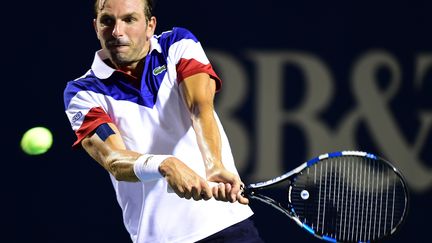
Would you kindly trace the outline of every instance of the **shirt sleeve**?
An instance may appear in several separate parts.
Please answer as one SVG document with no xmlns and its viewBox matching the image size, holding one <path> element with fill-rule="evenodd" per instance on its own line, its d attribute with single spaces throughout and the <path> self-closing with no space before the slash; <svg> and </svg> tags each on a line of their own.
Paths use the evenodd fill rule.
<svg viewBox="0 0 432 243">
<path fill-rule="evenodd" d="M 170 48 L 169 54 L 173 59 L 176 63 L 177 79 L 179 83 L 183 81 L 186 78 L 199 73 L 207 73 L 212 78 L 216 81 L 216 91 L 220 90 L 222 85 L 222 81 L 215 72 L 201 45 L 201 44 L 193 34 L 187 30 L 182 28 L 175 28 L 176 36 L 176 40 Z"/>
<path fill-rule="evenodd" d="M 68 85 L 65 90 L 64 94 L 65 104 L 65 112 L 70 122 L 72 128 L 75 133 L 77 138 L 71 147 L 76 148 L 80 147 L 81 142 L 84 138 L 90 134 L 100 125 L 104 123 L 111 123 L 112 121 L 109 116 L 98 101 L 94 93 L 89 91 L 84 90 L 80 90 L 75 87 Z"/>
</svg>

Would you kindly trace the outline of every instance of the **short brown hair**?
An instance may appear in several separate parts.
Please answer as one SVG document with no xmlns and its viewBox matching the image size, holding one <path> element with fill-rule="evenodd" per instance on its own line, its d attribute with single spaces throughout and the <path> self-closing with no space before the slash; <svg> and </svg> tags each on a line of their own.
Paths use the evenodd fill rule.
<svg viewBox="0 0 432 243">
<path fill-rule="evenodd" d="M 147 20 L 150 20 L 154 13 L 155 0 L 144 0 L 144 13 L 146 17 Z M 95 0 L 94 11 L 95 16 L 97 16 L 100 9 L 99 8 L 99 2 L 102 0 Z M 107 0 L 103 0 L 105 1 Z"/>
</svg>

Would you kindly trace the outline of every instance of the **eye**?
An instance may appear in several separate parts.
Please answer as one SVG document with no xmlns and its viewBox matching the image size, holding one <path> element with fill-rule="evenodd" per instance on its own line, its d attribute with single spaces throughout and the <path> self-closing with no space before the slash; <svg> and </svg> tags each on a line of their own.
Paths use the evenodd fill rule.
<svg viewBox="0 0 432 243">
<path fill-rule="evenodd" d="M 108 16 L 103 16 L 101 17 L 99 22 L 104 26 L 113 26 L 115 22 L 115 21 L 112 17 Z"/>
<path fill-rule="evenodd" d="M 127 23 L 131 23 L 136 21 L 138 20 L 134 17 L 132 16 L 128 16 L 124 18 L 123 21 Z"/>
</svg>

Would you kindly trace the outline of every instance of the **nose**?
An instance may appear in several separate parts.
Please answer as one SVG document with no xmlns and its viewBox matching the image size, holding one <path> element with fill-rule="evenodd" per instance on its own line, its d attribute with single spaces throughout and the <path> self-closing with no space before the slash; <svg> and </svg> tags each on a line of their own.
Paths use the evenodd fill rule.
<svg viewBox="0 0 432 243">
<path fill-rule="evenodd" d="M 116 23 L 113 29 L 112 33 L 113 37 L 118 38 L 124 35 L 124 27 L 122 23 L 122 21 L 116 21 Z"/>
</svg>

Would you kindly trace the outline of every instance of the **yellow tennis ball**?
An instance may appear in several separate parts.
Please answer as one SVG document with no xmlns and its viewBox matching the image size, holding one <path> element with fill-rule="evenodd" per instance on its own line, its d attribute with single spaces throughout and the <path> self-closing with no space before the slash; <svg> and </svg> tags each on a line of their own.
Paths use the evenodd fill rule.
<svg viewBox="0 0 432 243">
<path fill-rule="evenodd" d="M 21 147 L 24 152 L 30 155 L 39 155 L 44 153 L 48 151 L 52 145 L 53 141 L 52 132 L 51 134 L 50 130 L 44 127 L 34 127 L 25 132 L 21 140 Z"/>
</svg>

